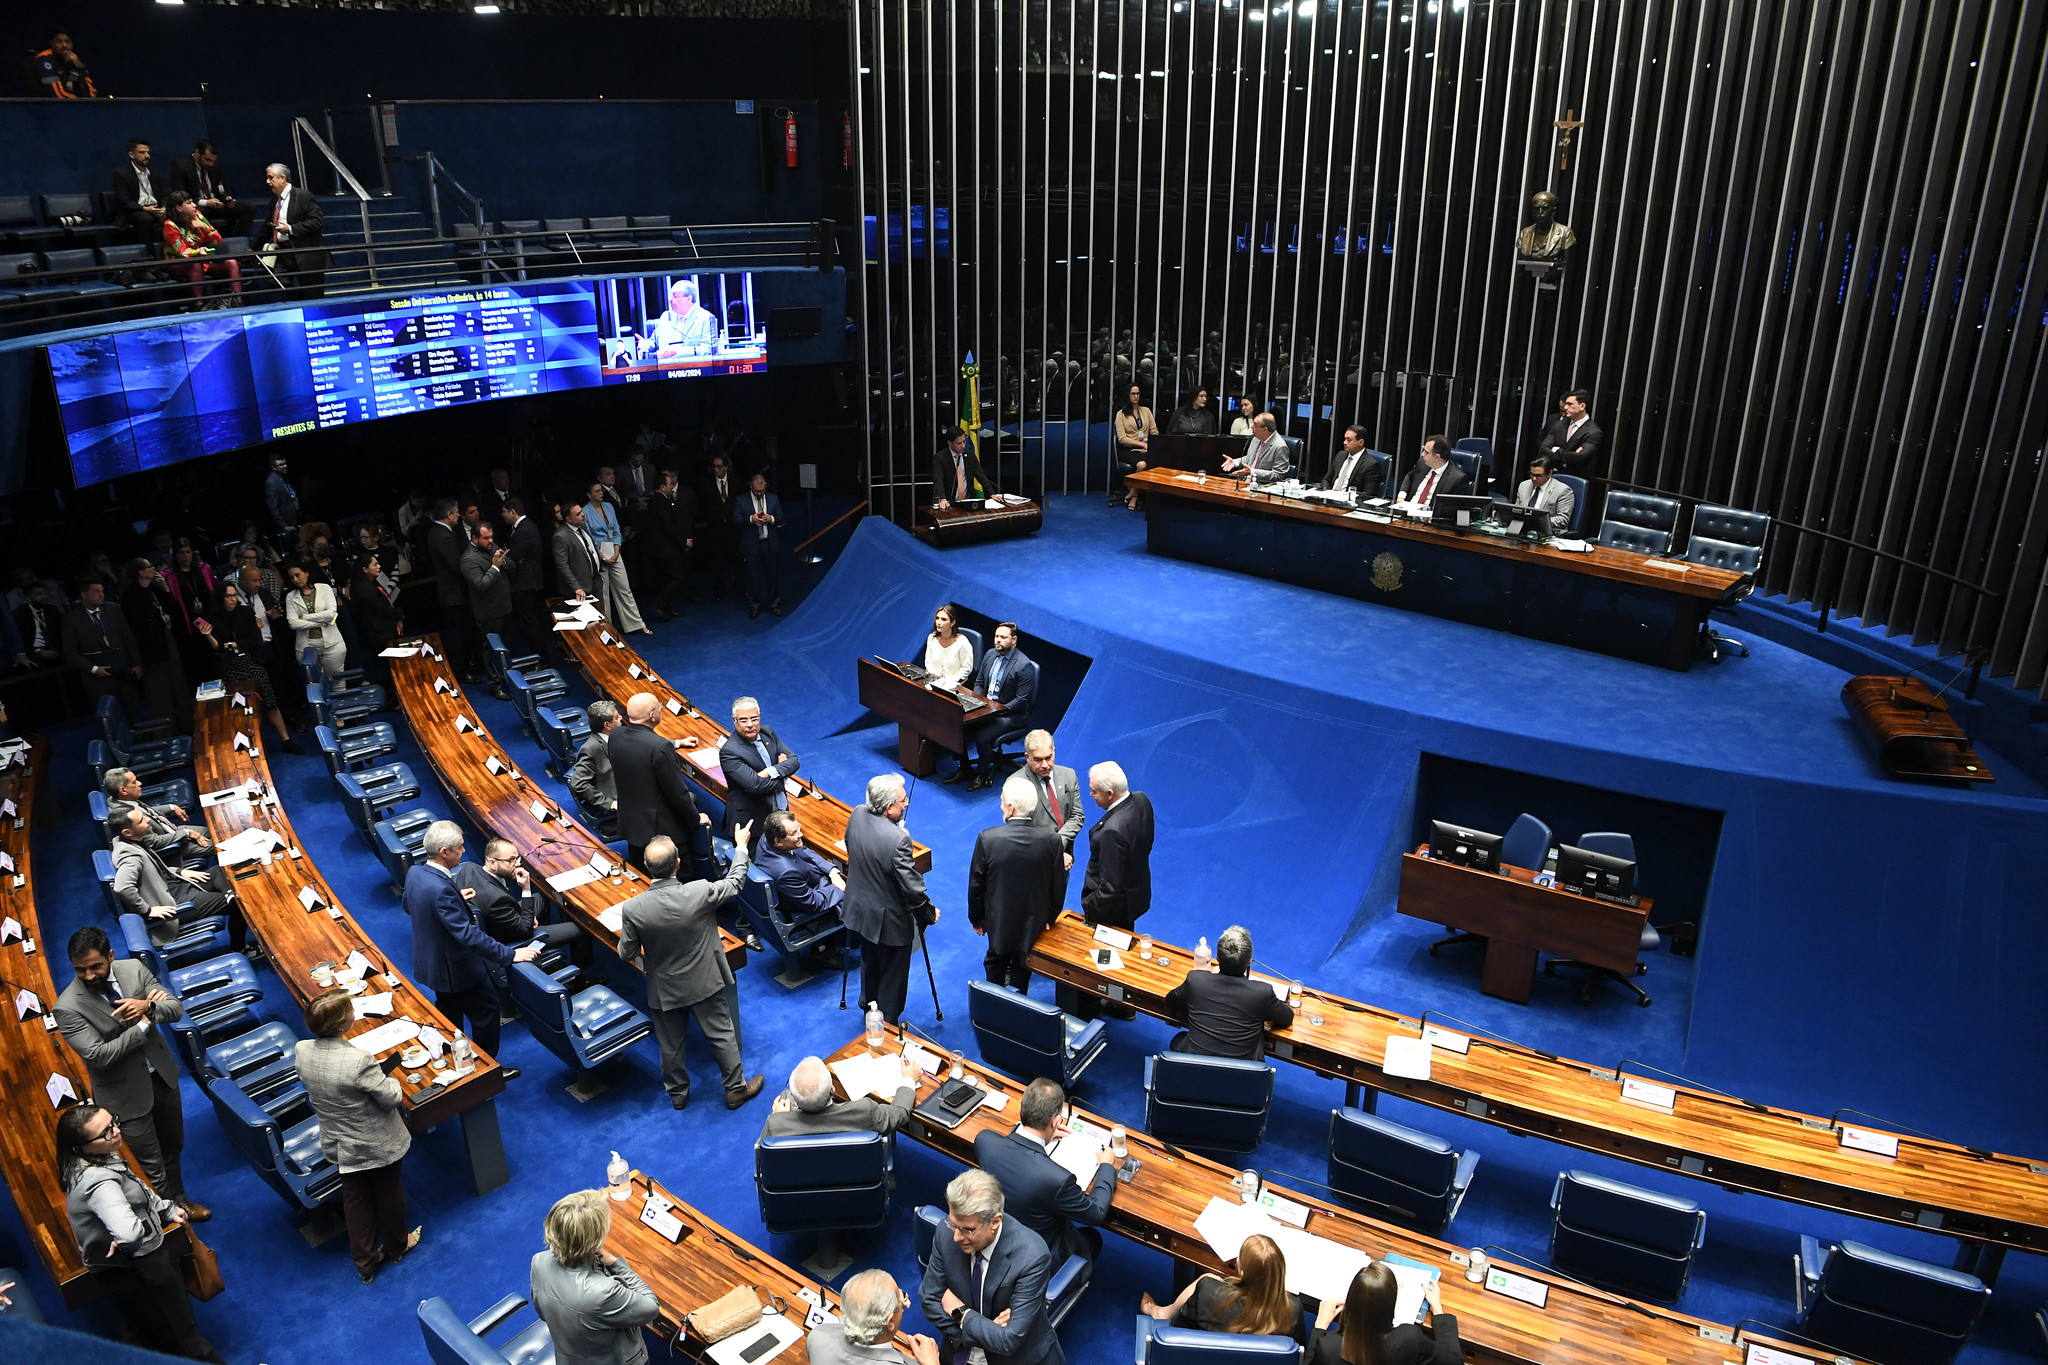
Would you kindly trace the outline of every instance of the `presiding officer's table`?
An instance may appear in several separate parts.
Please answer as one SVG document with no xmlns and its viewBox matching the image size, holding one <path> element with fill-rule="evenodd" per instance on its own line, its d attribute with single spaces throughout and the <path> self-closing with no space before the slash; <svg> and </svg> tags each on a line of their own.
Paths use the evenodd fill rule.
<svg viewBox="0 0 2048 1365">
<path fill-rule="evenodd" d="M 966 726 L 995 712 L 994 704 L 970 692 L 981 704 L 970 711 L 951 695 L 938 692 L 862 657 L 856 660 L 860 704 L 898 724 L 898 763 L 913 776 L 928 776 L 936 772 L 936 754 L 941 749 L 964 757 L 967 753 Z"/>
<path fill-rule="evenodd" d="M 1539 952 L 1547 952 L 1627 975 L 1635 971 L 1641 935 L 1654 903 L 1644 896 L 1634 908 L 1536 884 L 1537 872 L 1503 865 L 1499 874 L 1469 868 L 1410 852 L 1403 856 L 1397 908 L 1400 913 L 1487 937 L 1481 985 L 1486 995 L 1525 1005 L 1530 1000 Z"/>
<path fill-rule="evenodd" d="M 1747 577 L 1732 571 L 1659 559 L 1596 545 L 1581 554 L 1479 531 L 1462 532 L 1403 520 L 1382 520 L 1320 504 L 1247 491 L 1242 481 L 1149 469 L 1126 476 L 1128 484 L 1147 493 L 1147 547 L 1151 552 L 1683 671 L 1692 665 L 1699 633 L 1712 607 L 1732 599 Z"/>
<path fill-rule="evenodd" d="M 250 932 L 258 938 L 278 976 L 302 1006 L 324 990 L 311 979 L 315 964 L 339 964 L 358 951 L 373 964 L 367 993 L 391 992 L 391 1015 L 356 1021 L 349 1035 L 365 1034 L 389 1021 L 406 1017 L 451 1039 L 460 1032 L 353 919 L 303 849 L 275 793 L 261 746 L 265 741 L 258 714 L 226 697 L 196 703 L 194 717 L 194 767 L 201 797 L 238 788 L 235 794 L 204 806 L 208 835 L 218 844 L 248 829 L 269 829 L 285 844 L 264 861 L 249 861 L 230 871 Z M 508 1174 L 494 1097 L 506 1087 L 499 1062 L 478 1051 L 474 1071 L 450 1082 L 431 1069 L 398 1072 L 408 1127 L 420 1132 L 459 1115 L 476 1190 L 480 1195 L 507 1182 Z M 399 1042 L 376 1053 L 380 1059 L 407 1045 Z M 308 888 L 314 893 L 310 904 L 301 896 Z"/>
<path fill-rule="evenodd" d="M 1038 503 L 1010 494 L 997 499 L 950 505 L 944 508 L 922 503 L 917 509 L 914 535 L 938 549 L 982 543 L 1036 533 L 1042 526 L 1043 512 Z M 993 508 L 988 506 L 988 501 L 998 501 L 1003 505 Z"/>
<path fill-rule="evenodd" d="M 1900 1136 L 1896 1158 L 1842 1147 L 1838 1125 L 1812 1115 L 1767 1107 L 1717 1092 L 1678 1084 L 1670 1113 L 1622 1097 L 1617 1073 L 1500 1040 L 1447 1033 L 1445 1041 L 1470 1049 L 1432 1048 L 1429 1080 L 1390 1076 L 1382 1068 L 1388 1038 L 1421 1036 L 1424 1021 L 1310 987 L 1289 1029 L 1268 1032 L 1268 1055 L 1351 1084 L 1385 1092 L 1506 1129 L 1746 1191 L 1960 1238 L 1968 1254 L 1981 1247 L 1991 1260 L 1970 1262 L 1988 1280 L 2005 1248 L 2048 1252 L 2048 1165 L 1909 1134 Z M 1035 941 L 1029 967 L 1092 996 L 1120 1000 L 1169 1022 L 1165 996 L 1183 981 L 1193 961 L 1185 948 L 1155 940 L 1153 961 L 1127 950 L 1120 970 L 1109 972 L 1095 966 L 1093 933 L 1080 916 L 1066 911 Z"/>
<path fill-rule="evenodd" d="M 648 692 L 663 704 L 656 730 L 677 747 L 685 774 L 703 791 L 725 804 L 726 786 L 717 751 L 730 732 L 691 703 L 687 697 L 653 671 L 608 623 L 599 621 L 578 630 L 559 630 L 555 638 L 576 662 L 594 692 L 619 704 L 622 713 L 630 696 Z M 820 856 L 842 866 L 846 863 L 845 830 L 852 808 L 813 783 L 793 778 L 803 790 L 790 798 L 790 812 L 798 816 L 803 827 L 805 845 Z M 931 849 L 912 841 L 914 865 L 921 873 L 931 871 Z"/>
<path fill-rule="evenodd" d="M 1460 1341 L 1477 1360 L 1553 1365 L 1725 1365 L 1732 1353 L 1726 1329 L 1655 1305 L 1637 1303 L 1540 1269 L 1509 1268 L 1549 1289 L 1542 1309 L 1466 1281 L 1448 1243 L 1360 1215 L 1332 1203 L 1268 1183 L 1266 1190 L 1309 1209 L 1305 1231 L 1378 1258 L 1397 1253 L 1440 1270 L 1443 1308 L 1458 1317 Z M 1127 1128 L 1127 1147 L 1141 1165 L 1132 1179 L 1116 1185 L 1105 1228 L 1212 1272 L 1230 1270 L 1194 1224 L 1213 1198 L 1239 1204 L 1235 1170 Z M 1015 1125 L 1020 1082 L 963 1057 L 962 1062 L 974 1083 L 1004 1094 L 1003 1110 L 978 1109 L 950 1131 L 915 1115 L 902 1134 L 969 1165 L 975 1164 L 974 1138 L 983 1131 L 1006 1133 Z M 828 1063 L 868 1051 L 865 1038 L 857 1038 L 827 1058 Z M 1076 1115 L 1106 1130 L 1117 1120 L 1075 1107 Z M 917 1088 L 920 1103 L 937 1093 L 940 1082 L 927 1076 Z M 1759 1337 L 1799 1361 L 1812 1361 L 1814 1355 Z M 889 1028 L 884 1050 L 900 1052 L 902 1032 Z M 1719 1340 L 1701 1334 L 1703 1326 L 1719 1333 Z"/>
<path fill-rule="evenodd" d="M 539 891 L 599 942 L 616 953 L 620 928 L 618 906 L 647 887 L 644 873 L 630 865 L 529 781 L 481 722 L 446 662 L 423 653 L 390 660 L 395 697 L 444 790 L 482 831 L 515 844 Z M 559 892 L 547 879 L 588 867 L 595 854 L 614 866 L 616 872 Z M 721 940 L 727 960 L 736 970 L 746 965 L 745 943 L 721 927 Z M 400 642 L 397 647 L 427 643 L 438 653 L 438 637 Z"/>
</svg>

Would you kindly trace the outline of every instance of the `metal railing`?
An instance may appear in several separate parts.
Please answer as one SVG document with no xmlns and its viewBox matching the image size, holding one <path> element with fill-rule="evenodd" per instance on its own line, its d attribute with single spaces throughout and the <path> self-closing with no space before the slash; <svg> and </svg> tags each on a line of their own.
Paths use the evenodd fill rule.
<svg viewBox="0 0 2048 1365">
<path fill-rule="evenodd" d="M 369 209 L 370 196 L 333 150 L 304 117 L 294 117 L 291 128 L 299 186 L 309 193 L 303 142 L 310 140 L 336 173 L 338 183 L 344 183 L 356 197 L 361 221 L 367 270 L 370 285 L 375 288 L 379 282 Z M 330 135 L 332 131 L 330 110 L 328 115 Z"/>
<path fill-rule="evenodd" d="M 436 238 L 447 236 L 443 221 L 440 198 L 440 182 L 444 179 L 455 192 L 470 201 L 471 220 L 481 235 L 487 231 L 483 200 L 465 188 L 440 161 L 435 153 L 430 149 L 405 160 L 424 161 L 427 177 L 430 217 Z"/>
</svg>

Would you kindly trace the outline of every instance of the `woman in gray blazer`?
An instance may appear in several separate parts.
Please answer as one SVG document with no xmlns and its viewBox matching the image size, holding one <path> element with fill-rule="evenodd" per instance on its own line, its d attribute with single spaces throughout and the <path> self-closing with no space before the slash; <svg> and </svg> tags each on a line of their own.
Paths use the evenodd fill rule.
<svg viewBox="0 0 2048 1365">
<path fill-rule="evenodd" d="M 400 1163 L 411 1145 L 411 1134 L 400 1111 L 403 1089 L 379 1064 L 342 1036 L 354 1021 L 351 996 L 339 987 L 315 998 L 305 1007 L 305 1021 L 314 1038 L 297 1043 L 295 1054 L 299 1076 L 319 1122 L 323 1155 L 341 1171 L 344 1212 L 353 1258 L 362 1283 L 370 1283 L 382 1265 L 397 1263 L 419 1242 L 423 1229 L 409 1226 Z"/>
<path fill-rule="evenodd" d="M 622 1257 L 606 1257 L 603 1249 L 611 1224 L 611 1213 L 605 1190 L 582 1190 L 561 1198 L 549 1212 L 543 1232 L 549 1249 L 533 1256 L 531 1264 L 531 1302 L 552 1336 L 557 1365 L 646 1365 L 648 1354 L 641 1330 L 659 1311 L 658 1300 Z"/>
</svg>

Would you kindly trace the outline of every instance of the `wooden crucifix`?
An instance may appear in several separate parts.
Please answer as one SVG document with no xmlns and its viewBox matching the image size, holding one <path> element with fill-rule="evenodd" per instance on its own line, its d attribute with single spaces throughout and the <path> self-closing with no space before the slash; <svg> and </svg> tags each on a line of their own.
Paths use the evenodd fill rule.
<svg viewBox="0 0 2048 1365">
<path fill-rule="evenodd" d="M 1583 122 L 1576 119 L 1575 110 L 1568 110 L 1566 119 L 1554 121 L 1554 127 L 1561 130 L 1559 148 L 1561 155 L 1560 170 L 1566 170 L 1569 166 L 1569 151 L 1573 134 L 1577 130 L 1585 126 Z"/>
</svg>

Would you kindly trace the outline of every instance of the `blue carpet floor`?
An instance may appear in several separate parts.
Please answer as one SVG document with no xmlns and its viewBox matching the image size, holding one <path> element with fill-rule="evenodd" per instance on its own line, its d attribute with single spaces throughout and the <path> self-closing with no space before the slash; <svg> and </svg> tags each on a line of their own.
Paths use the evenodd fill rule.
<svg viewBox="0 0 2048 1365">
<path fill-rule="evenodd" d="M 639 645 L 652 663 L 714 715 L 743 691 L 803 757 L 805 774 L 849 799 L 894 762 L 895 735 L 855 702 L 852 657 L 913 652 L 933 604 L 952 598 L 1094 660 L 1058 730 L 1063 762 L 1118 759 L 1161 810 L 1153 932 L 1187 942 L 1239 920 L 1252 928 L 1263 960 L 1357 997 L 1417 1013 L 1426 1007 L 1576 1058 L 1639 1061 L 1812 1112 L 1849 1104 L 1999 1150 L 2040 1154 L 2040 932 L 1961 905 L 2023 894 L 2020 853 L 2042 847 L 2041 792 L 2003 781 L 1998 796 L 1897 792 L 1880 779 L 1833 698 L 1845 675 L 1784 648 L 1759 643 L 1752 659 L 1678 675 L 1144 555 L 1142 521 L 1090 497 L 1055 498 L 1035 539 L 936 555 L 886 526 L 864 523 L 834 566 L 791 581 L 789 617 L 748 620 L 736 601 L 700 608 Z M 605 1092 L 579 1104 L 554 1057 L 510 1024 L 500 1056 L 525 1072 L 499 1101 L 512 1181 L 476 1198 L 453 1124 L 419 1138 L 407 1163 L 407 1190 L 427 1234 L 421 1252 L 365 1289 L 354 1282 L 341 1238 L 315 1248 L 222 1136 L 202 1092 L 185 1083 L 187 1184 L 217 1211 L 208 1231 L 231 1287 L 200 1318 L 230 1361 L 290 1365 L 330 1358 L 338 1341 L 388 1342 L 383 1359 L 424 1359 L 413 1311 L 430 1294 L 472 1313 L 524 1284 L 545 1208 L 568 1189 L 599 1184 L 612 1149 L 792 1263 L 810 1247 L 762 1231 L 749 1176 L 765 1100 L 729 1115 L 701 1042 L 691 1052 L 698 1101 L 680 1115 L 669 1109 L 651 1043 L 604 1067 Z M 1468 758 L 1723 811 L 1720 858 L 1696 962 L 1660 953 L 1645 980 L 1658 998 L 1646 1011 L 1610 990 L 1582 1009 L 1562 982 L 1543 980 L 1527 1008 L 1481 996 L 1476 958 L 1426 955 L 1440 928 L 1393 914 L 1388 855 L 1410 836 L 1418 754 Z M 1545 1259 L 1554 1176 L 1574 1166 L 1699 1199 L 1709 1212 L 1706 1244 L 1682 1309 L 1712 1320 L 1786 1323 L 1797 1235 L 1847 1236 L 1947 1264 L 1953 1242 L 1679 1180 L 1388 1099 L 1380 1111 L 1484 1153 L 1450 1240 Z M 964 982 L 980 973 L 981 948 L 964 921 L 965 868 L 974 833 L 997 818 L 993 794 L 919 783 L 907 824 L 935 852 L 930 887 L 945 916 L 930 941 L 946 1022 L 916 979 L 907 1018 L 951 1046 L 973 1049 Z M 280 792 L 308 850 L 366 930 L 406 963 L 409 925 L 375 857 L 345 821 L 320 761 L 271 753 Z M 759 954 L 739 982 L 746 1062 L 777 1086 L 805 1053 L 831 1051 L 859 1029 L 829 977 L 786 990 Z M 71 818 L 37 828 L 38 907 L 50 945 L 101 914 L 89 870 L 82 727 L 58 734 L 52 803 Z M 1845 952 L 1842 919 L 1809 906 L 1833 887 L 1770 855 L 1801 817 L 1854 844 L 1828 854 L 1836 878 L 1875 877 L 1860 938 L 1921 937 L 1929 948 L 1909 965 L 1818 972 Z M 1170 1288 L 1170 1262 L 1111 1236 L 1093 1288 L 1061 1334 L 1074 1361 L 1124 1360 L 1138 1291 Z M 1982 1009 L 2008 1008 L 2029 1059 L 1996 1094 L 1927 1027 L 1953 987 L 1974 970 Z M 1261 1165 L 1281 1179 L 1322 1180 L 1328 1115 L 1342 1088 L 1282 1066 Z M 849 1243 L 858 1261 L 914 1281 L 910 1209 L 936 1199 L 957 1166 L 906 1140 L 898 1146 L 896 1207 L 887 1228 Z M 2036 1359 L 2031 1311 L 2048 1295 L 2048 1266 L 2014 1256 L 1963 1362 Z M 1121 1023 L 1079 1097 L 1102 1112 L 1141 1122 L 1141 1060 L 1170 1036 L 1163 1024 Z M 563 800 L 509 706 L 473 695 L 488 727 Z M 26 1287 L 54 1319 L 109 1332 L 104 1310 L 66 1315 L 37 1271 Z M 0 1215 L 0 1249 L 20 1264 L 27 1244 L 10 1203 Z M 1893 831 L 1945 820 L 1932 858 Z M 265 970 L 267 1014 L 297 1022 L 288 994 Z M 1820 1038 L 1811 1020 L 1839 1009 L 1844 1038 Z M 638 977 L 610 963 L 613 986 L 637 999 Z M 1784 962 L 1763 963 L 1751 947 L 1770 933 Z M 401 758 L 427 771 L 400 718 Z M 431 783 L 422 805 L 449 809 Z"/>
</svg>

